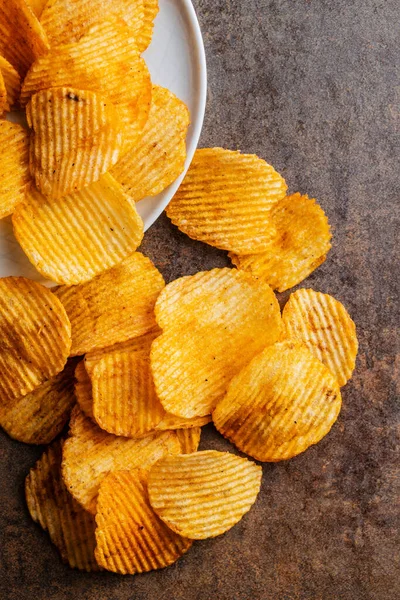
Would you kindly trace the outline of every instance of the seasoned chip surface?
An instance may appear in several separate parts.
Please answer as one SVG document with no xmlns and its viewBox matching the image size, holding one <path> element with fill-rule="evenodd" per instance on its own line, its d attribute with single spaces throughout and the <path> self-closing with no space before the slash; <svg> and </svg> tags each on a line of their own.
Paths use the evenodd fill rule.
<svg viewBox="0 0 400 600">
<path fill-rule="evenodd" d="M 150 260 L 137 251 L 123 262 L 86 283 L 70 287 L 60 286 L 54 293 L 63 303 L 72 325 L 72 355 L 79 355 L 139 336 L 153 329 L 155 325 L 154 308 L 155 302 L 164 285 L 163 277 Z"/>
<path fill-rule="evenodd" d="M 222 249 L 244 254 L 264 251 L 274 231 L 270 224 L 269 215 L 271 207 L 285 196 L 287 187 L 283 178 L 276 172 L 274 168 L 258 157 L 220 148 L 197 149 L 190 167 L 179 189 L 166 209 L 167 215 L 176 226 L 190 237 L 207 243 Z"/>
<path fill-rule="evenodd" d="M 188 428 L 182 429 L 176 431 L 179 441 L 181 445 L 181 450 L 182 454 L 190 454 L 196 452 L 198 448 L 200 443 L 201 433 L 201 427 L 196 427 L 192 428 Z"/>
<path fill-rule="evenodd" d="M 74 389 L 76 400 L 81 410 L 85 416 L 94 419 L 93 414 L 93 407 L 92 386 L 90 378 L 85 367 L 85 363 L 82 359 L 77 365 L 75 371 L 75 385 Z"/>
<path fill-rule="evenodd" d="M 283 320 L 283 336 L 289 339 L 299 340 L 307 346 L 311 352 L 329 368 L 342 387 L 349 380 L 354 370 L 358 347 L 358 343 L 355 325 L 344 306 L 337 300 L 329 295 L 309 289 L 301 289 L 291 294 L 282 314 Z"/>
<path fill-rule="evenodd" d="M 65 311 L 60 301 L 45 287 L 33 281 L 20 277 L 8 277 L 0 279 L 0 403 L 8 403 L 14 398 L 24 396 L 61 371 L 65 364 L 71 347 L 71 327 Z"/>
<path fill-rule="evenodd" d="M 250 461 L 232 454 L 209 450 L 196 453 L 164 458 L 156 463 L 149 472 L 148 489 L 151 506 L 163 521 L 175 532 L 192 539 L 203 539 L 224 533 L 239 521 L 255 502 L 260 488 L 262 472 L 261 467 Z"/>
<path fill-rule="evenodd" d="M 156 319 L 163 332 L 152 344 L 151 357 L 152 369 L 157 393 L 166 411 L 187 418 L 208 415 L 225 392 L 230 379 L 248 362 L 267 345 L 275 342 L 280 334 L 281 317 L 278 302 L 272 290 L 265 284 L 257 281 L 247 274 L 233 269 L 216 269 L 179 279 L 168 285 L 160 295 L 156 305 Z"/>
<path fill-rule="evenodd" d="M 213 413 L 213 420 L 217 430 L 235 444 L 238 449 L 259 460 L 273 462 L 290 458 L 306 450 L 309 446 L 318 442 L 327 434 L 336 420 L 341 408 L 341 397 L 338 382 L 331 372 L 300 343 L 287 341 L 278 343 L 267 348 L 250 362 L 232 381 L 225 396 L 218 404 Z"/>
<path fill-rule="evenodd" d="M 156 514 L 150 506 L 147 488 L 147 475 L 138 469 L 134 471 L 121 471 L 107 475 L 100 487 L 96 517 L 96 560 L 101 567 L 114 572 L 126 574 L 131 574 L 144 572 L 165 567 L 173 563 L 191 547 L 192 541 L 184 538 L 170 530 Z"/>
<path fill-rule="evenodd" d="M 6 217 L 12 213 L 17 205 L 24 200 L 26 190 L 31 179 L 29 171 L 29 132 L 24 128 L 18 124 L 12 123 L 4 120 L 0 120 L 0 146 L 2 149 L 2 158 L 0 162 L 0 218 Z"/>
<path fill-rule="evenodd" d="M 315 201 L 307 196 L 296 193 L 281 200 L 271 208 L 270 220 L 276 231 L 268 244 L 267 249 L 260 253 L 240 256 L 230 253 L 231 260 L 238 268 L 248 271 L 254 276 L 267 283 L 274 289 L 282 292 L 294 286 L 300 282 L 325 261 L 326 255 L 331 247 L 331 234 L 327 218 L 322 209 Z"/>
<path fill-rule="evenodd" d="M 0 72 L 1 78 L 3 82 L 6 95 L 5 100 L 3 111 L 10 111 L 13 106 L 15 106 L 20 92 L 21 82 L 20 77 L 18 73 L 14 68 L 5 58 L 0 55 Z"/>
<path fill-rule="evenodd" d="M 41 525 L 44 530 L 48 531 L 51 540 L 58 549 L 64 562 L 69 564 L 69 566 L 88 571 L 98 571 L 99 569 L 94 557 L 95 543 L 95 518 L 82 508 L 71 496 L 62 480 L 61 473 L 62 443 L 57 441 L 47 448 L 47 449 L 31 470 L 25 481 L 25 495 L 29 512 L 33 520 Z"/>
</svg>

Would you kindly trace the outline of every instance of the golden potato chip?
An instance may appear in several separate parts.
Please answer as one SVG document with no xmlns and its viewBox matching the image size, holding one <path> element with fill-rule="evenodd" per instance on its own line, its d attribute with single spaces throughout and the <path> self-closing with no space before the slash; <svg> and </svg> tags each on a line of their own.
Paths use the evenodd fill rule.
<svg viewBox="0 0 400 600">
<path fill-rule="evenodd" d="M 175 432 L 171 431 L 153 433 L 144 437 L 134 439 L 112 435 L 102 430 L 81 412 L 76 406 L 71 416 L 69 437 L 64 444 L 62 470 L 64 481 L 68 489 L 73 496 L 85 509 L 94 514 L 96 510 L 97 494 L 101 483 L 108 472 L 126 469 L 142 468 L 147 470 L 158 460 L 167 454 L 180 453 L 181 447 Z"/>
<path fill-rule="evenodd" d="M 72 498 L 64 484 L 61 475 L 62 444 L 59 440 L 50 445 L 31 470 L 25 481 L 25 492 L 28 509 L 33 520 L 41 525 L 44 530 L 48 532 L 51 540 L 58 549 L 64 562 L 75 568 L 88 571 L 98 571 L 99 569 L 94 557 L 95 543 L 95 521 L 93 516 L 86 511 Z"/>
<path fill-rule="evenodd" d="M 103 481 L 100 487 L 98 498 L 96 518 L 96 549 L 95 554 L 98 565 L 110 571 L 125 574 L 141 573 L 156 569 L 164 568 L 173 563 L 191 547 L 192 540 L 184 538 L 170 530 L 156 514 L 151 507 L 148 496 L 147 485 L 147 474 L 138 469 L 134 471 L 120 471 L 108 474 Z"/>
<path fill-rule="evenodd" d="M 144 25 L 144 0 L 114 0 L 110 1 L 98 0 L 48 0 L 41 16 L 41 22 L 52 47 L 79 41 L 92 25 L 116 18 L 123 19 L 133 31 L 140 51 L 144 50 L 141 31 Z M 148 33 L 144 38 L 147 39 Z"/>
<path fill-rule="evenodd" d="M 331 247 L 331 234 L 327 218 L 321 207 L 315 201 L 307 196 L 296 193 L 283 199 L 271 208 L 270 219 L 276 229 L 276 233 L 271 239 L 266 250 L 261 253 L 238 256 L 230 252 L 230 257 L 234 265 L 249 272 L 257 278 L 269 284 L 272 288 L 282 292 L 298 284 L 320 265 L 325 261 L 327 253 Z"/>
<path fill-rule="evenodd" d="M 29 132 L 18 124 L 12 123 L 4 120 L 0 120 L 0 144 L 2 151 L 0 166 L 0 218 L 3 218 L 11 214 L 19 203 L 24 200 L 26 188 L 31 180 L 29 172 Z"/>
<path fill-rule="evenodd" d="M 0 425 L 11 437 L 19 441 L 30 444 L 48 444 L 61 432 L 68 419 L 73 406 L 76 402 L 74 392 L 74 371 L 77 359 L 70 359 L 62 372 L 45 382 L 28 394 L 20 398 L 11 399 L 0 404 Z"/>
<path fill-rule="evenodd" d="M 330 295 L 315 291 L 311 289 L 299 289 L 291 295 L 282 313 L 283 321 L 283 337 L 301 341 L 322 362 L 327 366 L 337 379 L 341 387 L 351 378 L 355 365 L 358 348 L 358 343 L 355 324 L 342 304 Z"/>
<path fill-rule="evenodd" d="M 200 417 L 193 417 L 188 419 L 177 416 L 170 413 L 165 413 L 165 415 L 158 425 L 156 426 L 156 430 L 181 430 L 195 428 L 200 428 L 205 425 L 212 421 L 211 416 L 212 415 L 208 415 Z"/>
<path fill-rule="evenodd" d="M 139 40 L 138 44 L 142 52 L 150 45 L 152 39 L 153 33 L 154 21 L 159 11 L 159 7 L 158 0 L 144 0 L 144 16 L 143 25 L 139 35 Z"/>
<path fill-rule="evenodd" d="M 0 78 L 2 81 L 2 102 L 4 100 L 3 108 L 0 110 L 0 114 L 6 111 L 10 111 L 12 107 L 16 105 L 17 100 L 19 96 L 21 84 L 20 77 L 18 73 L 8 61 L 0 55 Z M 3 95 L 5 91 L 5 98 Z"/>
<path fill-rule="evenodd" d="M 120 120 L 114 106 L 106 99 L 92 92 L 63 87 L 41 91 L 34 95 L 27 106 L 27 121 L 32 128 L 30 152 L 30 167 L 38 188 L 43 194 L 56 198 L 78 191 L 98 179 L 117 161 L 122 143 L 122 135 L 120 131 Z"/>
<path fill-rule="evenodd" d="M 248 254 L 265 250 L 275 230 L 270 223 L 270 211 L 272 206 L 284 197 L 287 189 L 284 179 L 267 163 L 256 156 L 219 148 L 197 149 L 191 165 L 179 189 L 166 209 L 167 215 L 178 228 L 190 237 L 225 250 L 229 250 L 239 254 Z"/>
<path fill-rule="evenodd" d="M 186 157 L 186 136 L 190 118 L 186 105 L 168 90 L 159 86 L 153 86 L 152 99 L 148 120 L 134 146 L 128 153 L 123 155 L 111 170 L 112 175 L 120 182 L 126 192 L 137 202 L 147 196 L 153 196 L 161 192 L 177 178 L 183 170 Z"/>
<path fill-rule="evenodd" d="M 32 63 L 40 56 L 46 53 L 49 48 L 49 43 L 46 35 L 42 27 L 34 13 L 24 0 L 0 0 L 0 53 L 23 77 Z"/>
<path fill-rule="evenodd" d="M 90 378 L 86 370 L 84 361 L 80 361 L 75 370 L 75 386 L 74 390 L 76 399 L 79 406 L 84 415 L 94 420 L 93 411 L 93 407 L 92 386 Z"/>
<path fill-rule="evenodd" d="M 213 413 L 213 420 L 216 428 L 242 451 L 261 461 L 275 462 L 293 457 L 320 441 L 329 431 L 336 420 L 341 408 L 341 397 L 338 382 L 329 370 L 304 346 L 297 342 L 284 341 L 269 347 L 257 356 L 241 371 L 233 379 L 224 398 L 218 404 Z"/>
<path fill-rule="evenodd" d="M 176 430 L 177 437 L 181 445 L 181 454 L 190 454 L 196 452 L 198 448 L 200 443 L 201 433 L 201 427 L 195 427 L 193 428 L 189 428 Z"/>
<path fill-rule="evenodd" d="M 229 453 L 209 450 L 184 455 L 165 457 L 157 462 L 149 472 L 148 489 L 151 506 L 162 520 L 175 532 L 190 539 L 203 539 L 220 535 L 228 530 L 239 521 L 255 502 L 260 488 L 262 473 L 261 467 L 248 460 Z"/>
<path fill-rule="evenodd" d="M 60 199 L 47 198 L 34 188 L 27 192 L 25 200 L 16 207 L 12 220 L 15 236 L 30 261 L 43 276 L 60 284 L 70 285 L 87 281 L 109 268 L 113 267 L 132 254 L 140 244 L 143 237 L 143 222 L 134 205 L 110 174 L 104 174 L 101 179 L 80 191 L 66 196 Z"/>
<path fill-rule="evenodd" d="M 89 282 L 70 287 L 61 286 L 54 292 L 64 305 L 72 325 L 72 355 L 79 355 L 139 336 L 151 330 L 155 326 L 154 307 L 156 299 L 165 284 L 162 276 L 150 260 L 137 251 L 120 264 L 99 275 Z"/>
<path fill-rule="evenodd" d="M 30 7 L 38 19 L 40 19 L 42 13 L 45 6 L 47 2 L 47 0 L 26 0 L 26 2 Z"/>
<path fill-rule="evenodd" d="M 69 354 L 71 343 L 71 327 L 65 311 L 61 303 L 48 289 L 36 282 L 20 277 L 5 277 L 0 280 L 0 405 L 29 393 L 62 370 Z"/>
<path fill-rule="evenodd" d="M 252 278 L 249 274 L 232 269 L 213 269 L 179 279 L 168 285 L 160 295 L 155 308 L 157 323 L 164 331 L 152 344 L 151 356 L 152 370 L 157 393 L 166 411 L 187 418 L 208 415 L 225 393 L 232 376 L 266 346 L 273 343 L 279 338 L 281 322 L 280 310 L 276 297 L 269 286 Z"/>
</svg>

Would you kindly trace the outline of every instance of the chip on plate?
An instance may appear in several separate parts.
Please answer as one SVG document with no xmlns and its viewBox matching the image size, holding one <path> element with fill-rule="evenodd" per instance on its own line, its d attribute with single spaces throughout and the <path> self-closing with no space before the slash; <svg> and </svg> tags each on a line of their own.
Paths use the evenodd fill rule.
<svg viewBox="0 0 400 600">
<path fill-rule="evenodd" d="M 181 450 L 182 454 L 189 454 L 193 453 L 197 451 L 200 443 L 201 433 L 201 427 L 195 427 L 193 428 L 188 428 L 176 430 L 177 435 L 181 445 Z"/>
<path fill-rule="evenodd" d="M 224 268 L 198 273 L 193 276 L 183 277 L 169 284 L 158 298 L 155 309 L 157 322 L 164 332 L 152 343 L 151 358 L 152 370 L 157 393 L 166 411 L 184 418 L 208 415 L 225 393 L 230 379 L 261 350 L 278 339 L 280 334 L 281 319 L 279 305 L 273 292 L 269 286 L 252 278 L 249 274 L 233 269 Z"/>
<path fill-rule="evenodd" d="M 74 391 L 74 374 L 76 359 L 69 359 L 65 367 L 61 372 L 42 384 L 34 390 L 21 398 L 11 399 L 0 404 L 0 426 L 13 438 L 19 441 L 30 444 L 48 444 L 61 432 L 69 417 L 71 411 L 76 401 Z"/>
<path fill-rule="evenodd" d="M 31 180 L 29 170 L 29 134 L 27 130 L 18 124 L 12 123 L 4 120 L 0 120 L 0 146 L 2 150 L 0 165 L 0 219 L 11 214 L 19 203 L 24 200 L 25 195 L 28 185 Z"/>
<path fill-rule="evenodd" d="M 331 236 L 329 224 L 325 213 L 315 200 L 298 193 L 286 197 L 271 208 L 270 219 L 276 230 L 266 249 L 261 253 L 240 256 L 230 253 L 231 261 L 239 268 L 248 271 L 257 278 L 269 284 L 272 288 L 282 292 L 294 286 L 303 280 L 320 265 L 325 261 L 327 253 L 331 247 Z"/>
<path fill-rule="evenodd" d="M 82 360 L 77 364 L 75 371 L 75 387 L 74 389 L 77 402 L 81 410 L 85 416 L 94 419 L 93 414 L 93 407 L 92 386 L 90 378 L 86 370 L 84 361 Z"/>
<path fill-rule="evenodd" d="M 93 516 L 86 511 L 72 498 L 63 482 L 61 474 L 62 442 L 58 440 L 48 447 L 42 456 L 31 470 L 25 481 L 25 495 L 29 512 L 33 520 L 41 525 L 44 530 L 48 532 L 51 540 L 58 549 L 64 562 L 75 568 L 88 571 L 98 571 L 99 569 L 94 557 L 95 543 L 95 521 Z"/>
<path fill-rule="evenodd" d="M 249 254 L 265 250 L 274 232 L 270 222 L 270 208 L 285 196 L 287 188 L 285 181 L 270 165 L 256 156 L 218 148 L 204 148 L 196 151 L 190 167 L 179 189 L 166 209 L 167 215 L 180 230 L 192 238 L 222 249 L 241 254 Z"/>
<path fill-rule="evenodd" d="M 250 461 L 227 452 L 209 450 L 183 455 L 166 457 L 157 462 L 149 472 L 148 489 L 151 506 L 162 520 L 175 532 L 190 539 L 203 539 L 223 534 L 239 521 L 255 502 L 260 488 L 262 473 L 261 467 Z"/>
<path fill-rule="evenodd" d="M 31 392 L 40 385 L 57 374 L 63 369 L 70 351 L 71 341 L 71 327 L 64 308 L 51 291 L 38 283 L 21 277 L 6 277 L 0 279 L 0 404 L 11 402 L 13 398 L 18 398 Z"/>
<path fill-rule="evenodd" d="M 355 325 L 342 303 L 329 295 L 309 289 L 299 289 L 291 295 L 282 313 L 283 321 L 282 335 L 288 339 L 299 340 L 305 344 L 312 353 L 328 367 L 338 380 L 341 387 L 351 378 L 355 365 L 358 348 L 358 343 Z"/>
<path fill-rule="evenodd" d="M 143 236 L 143 222 L 131 200 L 126 196 L 121 187 L 110 174 L 105 174 L 96 182 L 78 192 L 56 199 L 43 196 L 39 191 L 32 187 L 27 193 L 24 201 L 17 206 L 12 218 L 15 237 L 31 262 L 43 276 L 58 283 L 71 285 L 88 281 L 100 273 L 118 264 L 133 253 L 140 244 Z"/>
<path fill-rule="evenodd" d="M 176 454 L 181 452 L 181 447 L 175 431 L 170 431 L 153 433 L 141 438 L 134 439 L 112 435 L 102 430 L 90 419 L 84 416 L 78 407 L 74 407 L 71 417 L 69 436 L 64 445 L 62 471 L 65 484 L 72 495 L 85 509 L 94 514 L 96 510 L 97 496 L 100 484 L 109 471 L 139 468 L 148 469 L 158 460 L 167 454 Z"/>
<path fill-rule="evenodd" d="M 166 567 L 173 563 L 189 549 L 192 544 L 192 540 L 184 538 L 170 530 L 156 514 L 149 503 L 147 487 L 147 474 L 139 469 L 131 471 L 120 471 L 108 474 L 101 484 L 98 498 L 96 518 L 96 549 L 95 554 L 98 565 L 110 571 L 125 574 L 131 574 L 145 572 Z"/>
<path fill-rule="evenodd" d="M 0 115 L 11 110 L 11 108 L 15 106 L 20 92 L 21 83 L 19 74 L 9 62 L 5 58 L 0 55 L 0 79 L 2 82 L 2 87 L 1 102 Z"/>
<path fill-rule="evenodd" d="M 338 382 L 326 366 L 313 356 L 307 348 L 298 342 L 284 341 L 268 347 L 251 361 L 231 382 L 226 395 L 218 404 L 213 413 L 213 420 L 217 430 L 235 444 L 238 449 L 261 461 L 275 462 L 293 457 L 320 441 L 329 431 L 337 418 L 341 407 L 341 396 Z"/>
<path fill-rule="evenodd" d="M 69 87 L 60 87 L 41 91 L 33 95 L 27 106 L 27 116 L 28 124 L 32 128 L 30 148 L 30 168 L 38 188 L 43 194 L 56 198 L 77 191 L 97 180 L 117 161 L 122 143 L 121 122 L 115 108 L 109 100 L 91 91 L 85 91 Z"/>
<path fill-rule="evenodd" d="M 147 196 L 153 196 L 161 192 L 179 176 L 184 168 L 186 156 L 186 136 L 190 118 L 186 105 L 168 90 L 159 86 L 153 86 L 151 107 L 147 122 L 134 146 L 128 153 L 121 157 L 111 170 L 112 174 L 121 184 L 127 193 L 137 202 Z"/>
</svg>

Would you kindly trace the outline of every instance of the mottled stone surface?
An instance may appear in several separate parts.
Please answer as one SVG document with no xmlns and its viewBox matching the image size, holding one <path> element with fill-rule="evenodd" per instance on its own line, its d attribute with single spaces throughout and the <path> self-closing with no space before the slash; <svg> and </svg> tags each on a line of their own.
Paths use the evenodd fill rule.
<svg viewBox="0 0 400 600">
<path fill-rule="evenodd" d="M 356 375 L 343 391 L 343 410 L 337 423 L 322 443 L 289 462 L 265 466 L 262 490 L 254 508 L 235 528 L 217 539 L 196 543 L 187 555 L 171 568 L 134 578 L 106 574 L 80 574 L 62 565 L 43 531 L 29 520 L 23 499 L 23 480 L 41 450 L 13 442 L 0 433 L 0 564 L 0 596 L 2 600 L 172 600 L 393 600 L 400 598 L 399 523 L 399 494 L 398 450 L 399 405 L 395 398 L 399 383 L 398 326 L 399 269 L 394 260 L 399 244 L 399 149 L 400 109 L 398 0 L 196 0 L 196 6 L 204 33 L 209 69 L 209 99 L 201 145 L 219 145 L 258 153 L 286 175 L 290 190 L 305 192 L 319 199 L 333 226 L 334 246 L 326 263 L 307 280 L 305 284 L 335 295 L 346 304 L 358 326 L 360 349 Z M 185 274 L 228 264 L 226 254 L 187 239 L 162 217 L 147 233 L 144 248 L 170 280 Z M 210 426 L 203 434 L 202 448 L 230 448 Z"/>
</svg>

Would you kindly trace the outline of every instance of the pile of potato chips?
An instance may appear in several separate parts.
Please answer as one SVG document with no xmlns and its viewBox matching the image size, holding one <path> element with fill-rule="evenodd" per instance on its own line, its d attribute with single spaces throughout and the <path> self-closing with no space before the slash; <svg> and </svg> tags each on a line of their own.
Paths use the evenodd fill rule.
<svg viewBox="0 0 400 600">
<path fill-rule="evenodd" d="M 183 171 L 188 110 L 169 90 L 153 86 L 141 53 L 150 43 L 158 0 L 116 0 L 109 4 L 93 0 L 0 0 L 0 113 L 17 103 L 25 107 L 30 131 L 0 119 L 0 136 L 4 147 L 0 169 L 0 216 L 13 215 L 14 233 L 31 261 L 44 276 L 60 284 L 51 290 L 21 277 L 0 278 L 0 425 L 13 439 L 32 444 L 50 444 L 26 478 L 26 501 L 32 518 L 46 530 L 66 564 L 89 572 L 103 569 L 127 575 L 169 566 L 190 549 L 193 541 L 224 534 L 248 512 L 259 494 L 263 469 L 255 462 L 228 452 L 198 451 L 202 426 L 210 422 L 240 451 L 259 461 L 274 462 L 294 457 L 322 439 L 335 423 L 341 408 L 341 388 L 353 374 L 358 347 L 355 326 L 343 305 L 331 296 L 306 288 L 293 291 L 282 312 L 274 290 L 282 292 L 298 284 L 324 261 L 332 243 L 328 220 L 316 201 L 298 193 L 288 195 L 284 178 L 259 157 L 219 148 L 198 149 L 184 181 L 166 211 L 173 223 L 189 236 L 227 251 L 235 268 L 212 269 L 165 284 L 161 274 L 149 259 L 137 251 L 144 228 L 134 203 L 167 187 Z"/>
</svg>

